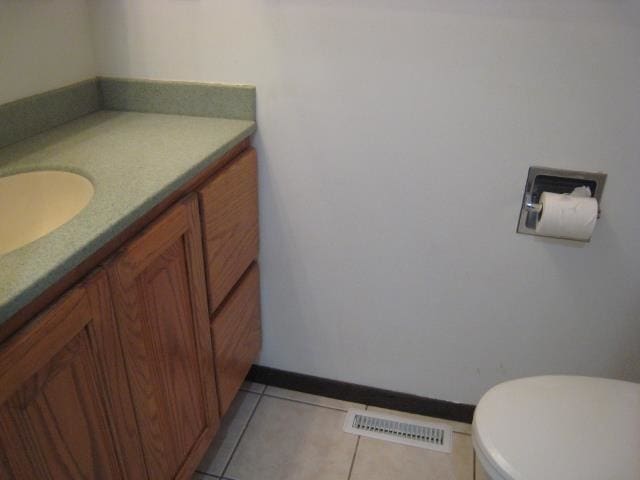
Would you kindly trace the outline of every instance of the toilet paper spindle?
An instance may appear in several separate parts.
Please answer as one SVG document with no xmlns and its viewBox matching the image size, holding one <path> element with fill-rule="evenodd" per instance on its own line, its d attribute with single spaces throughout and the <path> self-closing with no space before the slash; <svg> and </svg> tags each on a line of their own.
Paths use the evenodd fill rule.
<svg viewBox="0 0 640 480">
<path fill-rule="evenodd" d="M 542 205 L 538 203 L 534 203 L 532 197 L 531 193 L 527 193 L 526 195 L 525 193 L 525 200 L 524 207 L 528 212 L 537 214 L 541 212 L 542 210 Z"/>
</svg>

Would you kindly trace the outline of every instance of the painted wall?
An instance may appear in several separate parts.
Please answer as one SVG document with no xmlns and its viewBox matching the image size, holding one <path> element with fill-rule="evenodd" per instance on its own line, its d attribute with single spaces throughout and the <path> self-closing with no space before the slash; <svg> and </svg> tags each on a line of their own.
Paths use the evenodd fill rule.
<svg viewBox="0 0 640 480">
<path fill-rule="evenodd" d="M 95 76 L 95 68 L 87 2 L 82 0 L 0 0 L 0 104 L 63 86 Z"/>
<path fill-rule="evenodd" d="M 574 373 L 640 380 L 640 19 L 633 1 L 540 0 L 238 0 L 233 2 L 168 0 L 92 0 L 92 14 L 98 69 L 101 75 L 250 83 L 258 86 L 259 133 L 255 141 L 260 157 L 264 347 L 262 365 L 455 401 L 476 402 L 487 388 L 507 378 L 550 373 Z M 607 171 L 602 218 L 588 246 L 514 234 L 527 168 L 533 165 Z"/>
</svg>

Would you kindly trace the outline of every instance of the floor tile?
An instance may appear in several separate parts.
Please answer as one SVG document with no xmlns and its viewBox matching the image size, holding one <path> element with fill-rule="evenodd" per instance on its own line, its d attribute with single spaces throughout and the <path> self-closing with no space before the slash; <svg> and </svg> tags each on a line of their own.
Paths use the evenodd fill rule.
<svg viewBox="0 0 640 480">
<path fill-rule="evenodd" d="M 280 388 L 271 386 L 268 386 L 264 393 L 271 396 L 295 401 L 342 410 L 346 411 L 351 408 L 364 408 L 364 405 L 315 395 Z"/>
<path fill-rule="evenodd" d="M 471 425 L 466 423 L 446 420 L 438 418 L 413 414 L 375 407 L 369 405 L 368 410 L 373 412 L 377 411 L 378 412 L 394 415 L 426 422 L 430 422 L 446 424 L 450 425 L 454 432 L 470 435 L 471 433 Z"/>
<path fill-rule="evenodd" d="M 246 381 L 244 381 L 240 389 L 244 391 L 247 391 L 260 394 L 264 392 L 266 385 L 254 382 Z"/>
<path fill-rule="evenodd" d="M 198 471 L 214 475 L 222 475 L 223 472 L 258 401 L 260 397 L 258 394 L 240 391 L 237 395 L 226 415 L 224 416 L 222 424 L 213 442 L 202 461 L 197 469 Z"/>
<path fill-rule="evenodd" d="M 470 436 L 454 433 L 453 442 L 453 452 L 449 454 L 363 437 L 360 440 L 351 475 L 351 480 L 412 480 L 416 479 L 439 480 L 473 480 L 473 453 Z"/>
<path fill-rule="evenodd" d="M 489 480 L 489 479 L 478 459 L 474 454 L 475 462 L 475 480 Z"/>
<path fill-rule="evenodd" d="M 344 413 L 338 411 L 271 397 L 263 396 L 252 418 L 224 476 L 241 480 L 346 480 L 355 450 L 357 437 L 343 432 Z"/>
</svg>

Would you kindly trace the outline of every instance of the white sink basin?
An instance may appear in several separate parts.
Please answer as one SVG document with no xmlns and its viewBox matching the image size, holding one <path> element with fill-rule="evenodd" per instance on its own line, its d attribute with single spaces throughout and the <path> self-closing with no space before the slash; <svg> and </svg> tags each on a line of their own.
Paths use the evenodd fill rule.
<svg viewBox="0 0 640 480">
<path fill-rule="evenodd" d="M 35 171 L 0 178 L 0 256 L 31 242 L 51 232 L 67 222 L 75 216 L 89 203 L 94 193 L 94 188 L 91 182 L 83 176 L 63 171 Z"/>
</svg>

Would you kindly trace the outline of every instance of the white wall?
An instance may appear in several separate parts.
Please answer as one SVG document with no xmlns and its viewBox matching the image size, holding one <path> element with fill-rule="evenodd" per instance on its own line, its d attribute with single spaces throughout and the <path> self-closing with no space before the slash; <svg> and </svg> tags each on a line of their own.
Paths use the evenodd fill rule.
<svg viewBox="0 0 640 480">
<path fill-rule="evenodd" d="M 60 87 L 95 76 L 95 70 L 88 12 L 87 0 L 0 0 L 0 104 Z"/>
<path fill-rule="evenodd" d="M 259 134 L 255 141 L 260 153 L 264 351 L 260 363 L 279 368 L 450 400 L 476 402 L 486 389 L 504 379 L 543 373 L 577 373 L 640 380 L 640 18 L 632 0 L 279 0 L 194 1 L 174 0 L 92 0 L 98 71 L 104 75 L 252 83 L 258 86 Z M 533 164 L 609 172 L 601 220 L 591 244 L 583 245 L 514 234 L 527 167 Z"/>
</svg>

